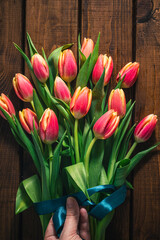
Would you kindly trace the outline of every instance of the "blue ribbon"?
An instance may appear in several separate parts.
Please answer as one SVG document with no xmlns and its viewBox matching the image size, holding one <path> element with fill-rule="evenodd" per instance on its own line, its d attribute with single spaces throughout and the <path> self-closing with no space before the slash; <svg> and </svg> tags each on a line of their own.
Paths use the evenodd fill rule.
<svg viewBox="0 0 160 240">
<path fill-rule="evenodd" d="M 41 202 L 34 203 L 34 205 L 35 209 L 38 214 L 39 215 L 43 215 L 51 213 L 54 213 L 53 219 L 54 225 L 56 231 L 58 236 L 59 236 L 62 230 L 64 222 L 65 222 L 66 214 L 66 199 L 71 196 L 75 198 L 80 206 L 90 206 L 90 210 L 88 214 L 99 220 L 103 219 L 107 214 L 120 205 L 125 201 L 127 188 L 126 190 L 126 185 L 122 185 L 119 189 L 116 189 L 114 185 L 100 185 L 89 189 L 87 189 L 88 195 L 91 196 L 95 193 L 101 192 L 106 193 L 111 193 L 110 195 L 97 204 L 93 202 L 88 200 L 84 193 L 82 192 L 75 193 L 71 195 L 67 195 L 57 199 L 49 200 Z"/>
</svg>

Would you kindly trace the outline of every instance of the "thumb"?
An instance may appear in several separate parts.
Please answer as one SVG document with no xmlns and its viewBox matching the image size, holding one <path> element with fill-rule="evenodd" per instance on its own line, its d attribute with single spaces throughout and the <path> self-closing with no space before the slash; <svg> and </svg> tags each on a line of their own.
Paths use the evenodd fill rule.
<svg viewBox="0 0 160 240">
<path fill-rule="evenodd" d="M 66 208 L 67 210 L 66 218 L 63 229 L 62 234 L 63 238 L 66 239 L 71 236 L 73 236 L 77 234 L 77 231 L 79 219 L 80 212 L 79 207 L 77 202 L 74 198 L 70 197 L 67 200 Z"/>
</svg>

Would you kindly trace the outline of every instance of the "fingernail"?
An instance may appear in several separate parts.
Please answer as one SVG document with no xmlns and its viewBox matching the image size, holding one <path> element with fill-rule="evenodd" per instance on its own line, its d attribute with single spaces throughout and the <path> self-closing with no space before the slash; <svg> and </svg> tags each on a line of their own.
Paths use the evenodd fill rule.
<svg viewBox="0 0 160 240">
<path fill-rule="evenodd" d="M 71 208 L 69 209 L 73 208 L 74 203 L 74 199 L 70 197 L 67 199 L 67 208 Z"/>
</svg>

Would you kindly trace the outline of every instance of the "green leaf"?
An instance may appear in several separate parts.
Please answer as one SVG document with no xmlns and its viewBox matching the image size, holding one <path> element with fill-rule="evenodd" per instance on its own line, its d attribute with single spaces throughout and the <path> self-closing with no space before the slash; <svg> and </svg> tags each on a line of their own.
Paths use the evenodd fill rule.
<svg viewBox="0 0 160 240">
<path fill-rule="evenodd" d="M 40 181 L 37 175 L 33 175 L 32 177 L 25 179 L 22 183 L 26 192 L 33 203 L 38 202 L 40 202 L 42 200 L 42 196 L 41 187 Z"/>
<path fill-rule="evenodd" d="M 78 50 L 80 50 L 81 50 L 81 42 L 80 37 L 81 39 L 80 34 L 79 32 L 78 37 Z M 81 61 L 80 56 L 80 52 L 78 51 L 78 55 L 79 63 L 79 68 L 80 70 Z"/>
<path fill-rule="evenodd" d="M 39 135 L 38 134 L 37 130 L 35 126 L 35 122 L 33 119 L 33 133 L 37 142 L 38 143 L 42 153 L 43 151 L 43 147 L 42 142 Z"/>
<path fill-rule="evenodd" d="M 57 77 L 58 71 L 58 62 L 61 51 L 62 51 L 69 48 L 74 44 L 72 42 L 71 44 L 67 44 L 60 47 L 56 49 L 52 52 L 48 58 L 48 62 L 50 67 L 52 71 L 53 79 L 55 79 L 56 75 Z"/>
<path fill-rule="evenodd" d="M 25 146 L 19 137 L 13 129 L 11 127 L 11 131 L 14 137 L 18 144 L 26 150 L 27 150 L 26 146 Z"/>
<path fill-rule="evenodd" d="M 135 124 L 136 125 L 135 123 L 127 133 L 126 135 L 121 143 L 121 144 L 118 156 L 118 161 L 122 160 L 125 156 L 126 156 L 130 140 L 135 128 Z"/>
<path fill-rule="evenodd" d="M 79 86 L 82 88 L 86 86 L 89 78 L 86 77 L 87 75 L 88 70 L 91 57 L 91 55 L 90 55 L 85 62 L 81 68 L 78 74 L 76 82 L 76 88 Z"/>
<path fill-rule="evenodd" d="M 92 96 L 92 102 L 90 110 L 92 120 L 94 118 L 95 118 L 95 122 L 101 115 L 102 117 L 102 103 L 104 96 L 104 84 L 105 68 L 99 80 L 93 89 Z"/>
<path fill-rule="evenodd" d="M 94 118 L 89 126 L 89 124 L 87 120 L 85 120 L 84 128 L 83 133 L 82 142 L 83 144 L 82 151 L 83 149 L 82 154 L 82 158 L 85 158 L 83 157 L 87 154 L 86 153 L 91 141 L 92 141 L 92 137 L 93 139 L 91 128 L 92 128 L 94 123 Z"/>
<path fill-rule="evenodd" d="M 142 151 L 138 153 L 131 159 L 129 167 L 127 171 L 127 177 L 129 174 L 133 169 L 140 161 L 144 156 L 154 149 L 159 145 L 160 145 L 160 142 L 156 144 L 146 150 Z"/>
<path fill-rule="evenodd" d="M 51 198 L 49 191 L 49 169 L 47 165 L 46 166 L 46 162 L 41 151 L 41 149 L 38 142 L 37 141 L 37 140 L 33 133 L 31 131 L 31 134 L 35 148 L 40 164 L 41 168 L 41 172 L 42 184 L 42 199 L 43 201 L 48 200 Z"/>
<path fill-rule="evenodd" d="M 52 94 L 53 94 L 54 80 L 52 73 L 52 70 L 48 62 L 48 60 L 45 53 L 43 47 L 42 49 L 42 54 L 45 60 L 46 61 L 49 68 L 49 78 L 47 82 L 47 84 L 51 93 Z"/>
<path fill-rule="evenodd" d="M 82 53 L 80 49 L 79 48 L 80 58 L 80 67 L 83 65 L 86 60 L 86 56 Z"/>
<path fill-rule="evenodd" d="M 35 89 L 33 89 L 33 99 L 35 111 L 37 116 L 38 120 L 40 120 L 42 115 L 43 115 L 44 109 L 40 101 Z"/>
<path fill-rule="evenodd" d="M 71 138 L 70 129 L 68 122 L 64 119 L 64 123 L 67 131 L 68 139 L 70 150 L 71 159 L 72 165 L 75 164 L 75 160 L 74 155 L 73 147 Z"/>
<path fill-rule="evenodd" d="M 32 157 L 34 163 L 36 167 L 38 172 L 40 173 L 40 166 L 38 158 L 32 143 L 26 135 L 23 130 L 17 118 L 15 117 L 17 116 L 14 116 L 17 127 L 18 135 L 19 137 L 26 147 L 28 151 Z"/>
<path fill-rule="evenodd" d="M 108 109 L 108 107 L 106 103 L 107 96 L 109 85 L 109 84 L 106 86 L 105 93 L 102 103 L 102 112 L 105 113 Z M 106 108 L 106 106 L 107 106 L 107 107 Z"/>
<path fill-rule="evenodd" d="M 89 171 L 89 187 L 93 187 L 98 185 L 100 178 L 100 176 L 103 166 L 102 164 L 104 155 L 104 140 L 97 140 L 93 148 L 90 156 Z"/>
<path fill-rule="evenodd" d="M 47 95 L 51 102 L 59 111 L 62 115 L 69 123 L 72 128 L 73 128 L 73 117 L 69 111 L 68 113 L 68 106 L 67 108 L 67 109 L 66 109 L 60 105 L 58 101 L 54 98 L 46 87 L 44 88 L 45 90 Z"/>
<path fill-rule="evenodd" d="M 3 114 L 7 120 L 11 128 L 17 133 L 17 129 L 16 128 L 15 123 L 12 118 L 13 117 L 9 117 L 11 116 L 6 112 L 8 111 L 5 111 L 0 105 L 0 109 Z"/>
<path fill-rule="evenodd" d="M 100 33 L 99 33 L 96 44 L 95 45 L 94 49 L 92 53 L 89 65 L 87 76 L 87 82 L 90 76 L 94 66 L 98 58 L 99 47 L 100 37 Z"/>
<path fill-rule="evenodd" d="M 33 71 L 32 65 L 28 57 L 27 56 L 19 46 L 15 43 L 14 44 L 14 45 L 19 52 L 20 52 L 27 64 L 30 70 Z"/>
<path fill-rule="evenodd" d="M 51 196 L 54 197 L 56 196 L 57 190 L 57 179 L 59 174 L 60 166 L 60 154 L 62 143 L 66 135 L 66 132 L 65 132 L 62 137 L 60 141 L 56 147 L 54 151 L 52 162 L 52 170 L 51 179 L 51 183 L 54 183 L 54 186 L 51 187 Z"/>
<path fill-rule="evenodd" d="M 33 43 L 29 34 L 28 33 L 27 31 L 27 37 L 29 48 L 31 58 L 35 53 L 39 53 L 38 52 Z"/>
<path fill-rule="evenodd" d="M 114 135 L 114 140 L 112 150 L 111 156 L 109 162 L 107 174 L 108 180 L 109 178 L 110 183 L 112 183 L 114 177 L 115 171 L 115 165 L 118 155 L 120 148 L 121 143 L 124 137 L 129 125 L 132 114 L 133 109 L 135 102 L 134 102 L 129 109 L 126 114 L 119 126 L 115 134 Z M 130 103 L 129 101 L 128 106 Z"/>
<path fill-rule="evenodd" d="M 104 185 L 109 184 L 109 183 L 106 172 L 104 168 L 103 166 L 101 170 L 99 183 L 100 185 Z"/>
<path fill-rule="evenodd" d="M 121 161 L 117 163 L 117 167 L 115 175 L 114 184 L 117 188 L 118 187 L 124 184 L 126 180 L 127 172 L 130 162 L 130 159 L 125 159 L 121 160 Z"/>
<path fill-rule="evenodd" d="M 17 191 L 16 199 L 15 214 L 18 214 L 29 208 L 32 204 L 32 202 L 25 190 L 23 184 L 24 183 L 20 183 L 20 184 Z"/>
<path fill-rule="evenodd" d="M 79 191 L 79 190 L 83 192 L 87 195 L 87 189 L 86 174 L 84 165 L 81 161 L 80 163 L 75 164 L 67 167 L 64 169 L 67 175 L 69 184 L 72 184 L 70 185 L 74 186 L 75 192 Z"/>
<path fill-rule="evenodd" d="M 125 182 L 127 187 L 133 190 L 134 188 L 130 182 L 126 180 L 126 182 Z"/>
<path fill-rule="evenodd" d="M 121 80 L 121 76 L 120 74 L 120 78 L 115 88 L 115 90 L 119 88 L 121 88 L 122 83 L 126 75 L 125 74 Z"/>
</svg>

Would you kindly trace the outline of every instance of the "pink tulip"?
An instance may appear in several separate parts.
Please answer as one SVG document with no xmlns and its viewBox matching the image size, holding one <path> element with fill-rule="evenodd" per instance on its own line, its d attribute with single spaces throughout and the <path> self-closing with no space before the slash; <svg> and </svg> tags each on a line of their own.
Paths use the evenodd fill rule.
<svg viewBox="0 0 160 240">
<path fill-rule="evenodd" d="M 82 44 L 81 51 L 85 56 L 87 59 L 91 53 L 92 53 L 94 48 L 94 44 L 93 40 L 88 38 L 84 38 L 84 40 Z"/>
<path fill-rule="evenodd" d="M 93 130 L 94 133 L 96 138 L 99 139 L 106 139 L 113 135 L 113 134 L 117 128 L 119 123 L 119 116 L 117 116 L 117 112 L 116 112 L 113 110 L 109 110 L 98 119 L 94 125 Z"/>
<path fill-rule="evenodd" d="M 67 49 L 62 52 L 61 52 L 58 63 L 58 68 L 60 76 L 63 80 L 69 83 L 70 82 L 76 78 L 77 74 L 77 65 L 76 60 L 73 53 L 70 49 Z"/>
<path fill-rule="evenodd" d="M 33 87 L 28 78 L 25 76 L 19 73 L 18 74 L 17 73 L 13 79 L 13 85 L 16 95 L 23 101 L 27 102 L 31 102 L 33 99 Z"/>
<path fill-rule="evenodd" d="M 118 82 L 120 78 L 120 74 L 121 76 L 121 80 L 125 75 L 124 81 L 123 79 L 122 87 L 125 88 L 130 88 L 135 82 L 138 76 L 139 70 L 139 63 L 135 62 L 134 63 L 130 62 L 127 64 L 122 68 L 117 76 L 117 77 L 116 81 Z"/>
<path fill-rule="evenodd" d="M 147 116 L 139 122 L 139 123 L 136 127 L 134 132 L 134 136 L 137 143 L 144 142 L 146 141 L 151 137 L 152 133 L 154 130 L 156 126 L 157 120 L 157 116 L 153 114 L 151 114 Z"/>
<path fill-rule="evenodd" d="M 106 85 L 107 85 L 111 77 L 113 69 L 113 61 L 111 56 L 107 57 L 106 53 L 105 55 L 103 55 L 101 54 L 98 58 L 98 59 L 94 67 L 92 75 L 92 81 L 95 85 L 97 83 L 101 76 L 104 70 L 105 67 L 104 87 Z"/>
<path fill-rule="evenodd" d="M 73 116 L 77 119 L 79 119 L 85 116 L 88 112 L 90 108 L 92 99 L 92 92 L 88 87 L 84 87 L 81 91 L 81 87 L 79 86 L 74 93 L 74 94 L 71 100 L 70 105 L 70 110 Z"/>
<path fill-rule="evenodd" d="M 13 105 L 9 98 L 4 94 L 2 93 L 0 97 L 0 107 L 1 107 L 8 113 L 10 117 L 13 115 L 15 115 L 15 110 Z M 2 112 L 0 110 L 0 115 L 5 119 L 6 119 Z"/>
<path fill-rule="evenodd" d="M 44 112 L 39 123 L 40 135 L 41 138 L 43 142 L 47 144 L 51 144 L 56 141 L 58 137 L 59 127 L 57 118 L 53 110 L 52 110 L 48 108 Z"/>
<path fill-rule="evenodd" d="M 67 86 L 63 80 L 59 77 L 57 76 L 54 83 L 54 93 L 55 97 L 62 100 L 66 103 L 69 104 L 71 98 L 71 94 Z"/>
<path fill-rule="evenodd" d="M 49 68 L 47 64 L 47 63 L 42 56 L 36 53 L 36 54 L 33 55 L 31 59 L 31 65 L 32 63 L 34 73 L 37 78 L 40 82 L 45 83 L 47 80 L 49 76 Z"/>
<path fill-rule="evenodd" d="M 35 127 L 38 131 L 38 122 L 36 114 L 31 110 L 28 108 L 24 109 L 23 108 L 22 113 L 20 110 L 19 112 L 19 119 L 23 128 L 30 134 L 34 129 L 33 121 L 34 121 Z"/>
<path fill-rule="evenodd" d="M 115 89 L 117 90 L 112 90 L 109 97 L 108 102 L 108 110 L 112 109 L 117 112 L 117 115 L 121 118 L 125 115 L 126 111 L 126 101 L 124 91 L 121 89 Z"/>
</svg>

